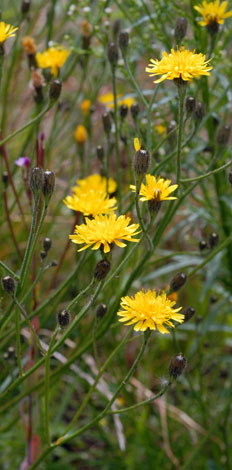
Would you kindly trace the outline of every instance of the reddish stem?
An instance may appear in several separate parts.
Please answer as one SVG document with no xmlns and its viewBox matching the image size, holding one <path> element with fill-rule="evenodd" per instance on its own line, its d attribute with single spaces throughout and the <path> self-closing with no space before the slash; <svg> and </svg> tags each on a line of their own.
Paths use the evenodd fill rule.
<svg viewBox="0 0 232 470">
<path fill-rule="evenodd" d="M 3 193 L 4 206 L 7 220 L 11 235 L 12 239 L 20 259 L 22 260 L 23 258 L 21 252 L 19 248 L 18 243 L 15 236 L 13 226 L 11 220 L 10 214 L 8 206 L 7 193 L 5 189 L 4 188 Z"/>
</svg>

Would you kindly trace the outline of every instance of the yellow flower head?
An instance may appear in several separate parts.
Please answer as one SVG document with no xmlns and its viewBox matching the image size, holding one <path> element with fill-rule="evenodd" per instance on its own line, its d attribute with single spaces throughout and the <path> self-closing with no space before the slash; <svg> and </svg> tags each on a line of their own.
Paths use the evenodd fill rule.
<svg viewBox="0 0 232 470">
<path fill-rule="evenodd" d="M 75 131 L 74 136 L 76 140 L 79 144 L 84 144 L 87 139 L 87 133 L 86 128 L 82 125 L 78 125 Z"/>
<path fill-rule="evenodd" d="M 159 83 L 166 79 L 171 80 L 180 78 L 184 81 L 189 81 L 195 78 L 200 78 L 201 75 L 209 75 L 209 71 L 213 68 L 208 65 L 210 60 L 205 60 L 205 56 L 201 53 L 198 54 L 182 47 L 177 50 L 171 49 L 171 53 L 163 52 L 161 61 L 150 59 L 150 64 L 146 67 L 146 71 L 152 76 L 161 75 L 161 77 L 153 83 Z"/>
<path fill-rule="evenodd" d="M 171 327 L 175 326 L 171 320 L 181 323 L 184 321 L 184 314 L 177 313 L 183 308 L 181 307 L 174 309 L 176 302 L 168 299 L 165 292 L 162 292 L 157 294 L 155 290 L 144 291 L 142 290 L 137 292 L 133 298 L 128 296 L 121 298 L 121 309 L 117 314 L 121 317 L 118 321 L 123 322 L 127 325 L 135 324 L 134 329 L 136 331 L 145 331 L 148 329 L 153 330 L 158 329 L 161 334 L 170 333 L 164 325 Z"/>
<path fill-rule="evenodd" d="M 137 137 L 135 138 L 134 139 L 134 148 L 137 153 L 141 148 L 141 142 Z"/>
<path fill-rule="evenodd" d="M 50 47 L 50 48 L 41 53 L 40 52 L 36 54 L 36 58 L 38 66 L 41 68 L 50 68 L 51 70 L 52 75 L 56 77 L 58 74 L 59 70 L 64 64 L 69 56 L 71 52 L 68 50 L 62 47 Z"/>
<path fill-rule="evenodd" d="M 114 107 L 114 96 L 112 92 L 108 92 L 104 94 L 103 94 L 98 97 L 98 101 L 109 108 L 113 109 Z M 123 104 L 128 106 L 129 109 L 134 102 L 135 104 L 135 99 L 132 97 L 122 97 L 121 93 L 120 95 L 119 93 L 117 96 L 117 102 L 120 107 Z"/>
<path fill-rule="evenodd" d="M 220 0 L 213 1 L 208 3 L 204 0 L 202 4 L 198 6 L 194 6 L 195 10 L 197 10 L 203 18 L 203 20 L 198 22 L 202 26 L 209 26 L 216 23 L 217 24 L 223 24 L 225 19 L 231 16 L 232 16 L 232 11 L 226 12 L 226 10 L 228 2 L 224 0 L 220 5 Z"/>
<path fill-rule="evenodd" d="M 139 240 L 132 237 L 140 233 L 138 224 L 130 224 L 130 218 L 122 215 L 117 218 L 116 214 L 111 213 L 108 215 L 98 215 L 93 219 L 84 218 L 86 223 L 79 226 L 77 225 L 75 229 L 75 234 L 68 237 L 76 244 L 84 244 L 86 245 L 77 251 L 81 251 L 90 247 L 94 250 L 98 249 L 102 246 L 104 249 L 104 253 L 108 253 L 111 249 L 110 245 L 113 243 L 120 247 L 124 247 L 127 245 L 119 240 L 124 240 L 134 242 L 139 242 Z"/>
<path fill-rule="evenodd" d="M 155 128 L 157 131 L 159 135 L 163 135 L 166 131 L 165 125 L 164 127 L 162 124 L 157 124 L 155 127 Z"/>
<path fill-rule="evenodd" d="M 116 204 L 116 198 L 109 198 L 104 191 L 99 191 L 91 190 L 87 192 L 83 192 L 80 190 L 72 196 L 67 196 L 63 202 L 65 203 L 67 207 L 71 209 L 82 213 L 87 216 L 90 215 L 94 216 L 101 214 L 107 214 L 117 209 Z"/>
<path fill-rule="evenodd" d="M 84 192 L 87 192 L 91 190 L 100 191 L 104 191 L 106 194 L 107 184 L 107 179 L 99 174 L 94 174 L 82 179 L 77 180 L 77 187 L 76 185 L 73 189 L 76 193 L 79 189 L 80 190 Z M 117 188 L 117 185 L 115 181 L 111 178 L 109 178 L 108 183 L 108 193 L 111 194 L 115 192 Z"/>
<path fill-rule="evenodd" d="M 6 22 L 0 21 L 0 44 L 3 44 L 7 38 L 15 36 L 14 32 L 18 30 L 17 26 L 16 28 L 15 28 L 9 24 L 4 23 Z"/>
<path fill-rule="evenodd" d="M 170 186 L 171 182 L 170 180 L 165 180 L 162 178 L 154 176 L 150 174 L 146 174 L 146 184 L 142 184 L 140 190 L 141 201 L 148 201 L 155 200 L 159 202 L 166 200 L 173 200 L 178 198 L 169 195 L 175 191 L 179 186 L 175 184 Z M 130 185 L 130 187 L 135 193 L 136 189 L 136 185 Z"/>
<path fill-rule="evenodd" d="M 84 115 L 88 113 L 91 105 L 91 101 L 87 99 L 85 99 L 81 104 L 81 108 L 82 112 Z"/>
</svg>

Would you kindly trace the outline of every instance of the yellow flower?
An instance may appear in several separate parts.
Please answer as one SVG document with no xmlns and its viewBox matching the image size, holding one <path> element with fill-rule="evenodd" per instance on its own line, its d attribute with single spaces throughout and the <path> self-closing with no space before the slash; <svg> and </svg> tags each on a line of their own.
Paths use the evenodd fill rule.
<svg viewBox="0 0 232 470">
<path fill-rule="evenodd" d="M 159 124 L 155 126 L 156 129 L 159 135 L 163 135 L 166 131 L 165 125 L 164 127 L 162 124 Z"/>
<path fill-rule="evenodd" d="M 50 68 L 51 70 L 52 75 L 56 77 L 58 75 L 59 69 L 63 66 L 71 52 L 68 50 L 62 47 L 50 47 L 50 48 L 41 53 L 40 52 L 36 54 L 36 59 L 39 67 L 42 68 Z"/>
<path fill-rule="evenodd" d="M 113 243 L 120 247 L 124 247 L 127 245 L 119 240 L 124 240 L 134 242 L 138 242 L 140 240 L 131 238 L 141 232 L 136 230 L 139 228 L 139 224 L 133 224 L 129 225 L 131 219 L 123 214 L 117 218 L 116 214 L 111 214 L 107 215 L 99 215 L 92 219 L 85 218 L 86 223 L 79 226 L 77 225 L 75 229 L 75 234 L 68 237 L 76 244 L 84 244 L 86 245 L 77 251 L 81 251 L 90 247 L 94 250 L 98 249 L 102 246 L 104 249 L 104 253 L 108 253 L 111 249 L 110 245 Z"/>
<path fill-rule="evenodd" d="M 112 212 L 117 209 L 116 204 L 116 198 L 109 198 L 104 191 L 100 191 L 90 190 L 86 193 L 79 190 L 80 191 L 72 196 L 67 196 L 63 202 L 65 203 L 67 207 L 71 209 L 82 213 L 87 216 L 90 215 L 94 216 L 101 214 L 106 214 Z"/>
<path fill-rule="evenodd" d="M 159 202 L 166 200 L 173 200 L 178 198 L 169 195 L 173 192 L 178 188 L 177 184 L 170 186 L 171 180 L 165 180 L 162 178 L 154 176 L 150 174 L 146 174 L 146 184 L 142 184 L 140 190 L 141 201 L 148 201 L 155 200 Z M 130 187 L 135 193 L 136 189 L 136 185 L 130 185 Z"/>
<path fill-rule="evenodd" d="M 121 317 L 118 321 L 123 322 L 127 325 L 135 324 L 134 329 L 136 331 L 146 331 L 148 328 L 152 330 L 158 329 L 161 334 L 170 333 L 164 325 L 164 324 L 170 327 L 175 327 L 171 320 L 181 323 L 184 321 L 184 314 L 177 313 L 183 308 L 181 307 L 174 309 L 176 302 L 168 299 L 165 292 L 162 292 L 157 294 L 155 290 L 142 291 L 137 292 L 133 298 L 128 296 L 121 298 L 121 309 L 117 314 Z"/>
<path fill-rule="evenodd" d="M 78 125 L 75 131 L 74 136 L 76 140 L 79 144 L 84 144 L 84 143 L 87 139 L 87 133 L 86 128 L 82 125 Z"/>
<path fill-rule="evenodd" d="M 163 52 L 161 61 L 150 59 L 150 63 L 146 69 L 150 76 L 161 75 L 161 77 L 153 83 L 159 83 L 166 79 L 171 80 L 175 79 L 180 78 L 184 81 L 189 81 L 195 78 L 200 78 L 201 75 L 209 75 L 209 71 L 213 68 L 208 65 L 210 60 L 205 60 L 205 56 L 201 53 L 197 54 L 182 47 L 177 50 L 171 49 L 171 53 Z"/>
<path fill-rule="evenodd" d="M 103 94 L 98 97 L 98 101 L 103 104 L 109 108 L 113 109 L 114 107 L 114 97 L 113 93 L 109 92 L 108 92 L 104 94 Z M 124 104 L 128 106 L 129 109 L 134 102 L 135 104 L 135 99 L 132 97 L 126 97 L 125 95 L 124 99 L 121 94 L 118 94 L 117 97 L 118 106 Z"/>
<path fill-rule="evenodd" d="M 194 6 L 195 10 L 197 10 L 203 18 L 203 21 L 199 21 L 200 26 L 206 26 L 211 25 L 215 23 L 219 24 L 223 24 L 225 19 L 231 16 L 232 16 L 232 11 L 226 12 L 226 10 L 228 2 L 224 1 L 220 4 L 220 0 L 213 1 L 208 3 L 204 0 L 202 4 L 198 6 Z"/>
<path fill-rule="evenodd" d="M 0 44 L 3 44 L 7 38 L 15 36 L 14 32 L 18 30 L 18 27 L 15 28 L 9 24 L 4 23 L 6 22 L 0 21 Z"/>
<path fill-rule="evenodd" d="M 134 148 L 137 153 L 141 148 L 141 142 L 137 137 L 135 138 L 134 139 Z"/>
<path fill-rule="evenodd" d="M 84 115 L 88 113 L 89 110 L 91 105 L 91 101 L 87 99 L 85 99 L 81 104 L 81 108 L 82 112 Z"/>
<path fill-rule="evenodd" d="M 94 174 L 82 179 L 77 180 L 77 187 L 76 185 L 73 189 L 76 193 L 80 188 L 83 192 L 87 192 L 91 190 L 99 191 L 103 191 L 106 192 L 107 184 L 107 179 L 99 174 Z M 109 178 L 108 183 L 108 190 L 109 194 L 111 194 L 115 192 L 117 188 L 117 185 L 115 181 L 111 178 Z"/>
</svg>

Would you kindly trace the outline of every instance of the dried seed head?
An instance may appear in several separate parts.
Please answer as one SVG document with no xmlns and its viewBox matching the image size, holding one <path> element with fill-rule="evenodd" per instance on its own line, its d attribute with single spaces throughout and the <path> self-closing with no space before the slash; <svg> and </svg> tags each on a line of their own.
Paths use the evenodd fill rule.
<svg viewBox="0 0 232 470">
<path fill-rule="evenodd" d="M 119 46 L 122 52 L 122 54 L 126 52 L 127 49 L 129 44 L 129 35 L 127 31 L 121 31 L 119 35 Z"/>
<path fill-rule="evenodd" d="M 96 312 L 96 316 L 98 319 L 102 319 L 105 315 L 107 311 L 107 306 L 104 304 L 102 303 L 97 307 Z"/>
<path fill-rule="evenodd" d="M 140 176 L 146 174 L 149 166 L 150 156 L 148 151 L 146 150 L 140 149 L 135 153 L 134 162 L 134 168 L 135 174 L 136 176 Z"/>
<path fill-rule="evenodd" d="M 187 96 L 185 102 L 185 107 L 187 115 L 191 115 L 195 110 L 196 102 L 195 98 L 192 96 Z"/>
<path fill-rule="evenodd" d="M 170 289 L 173 291 L 177 291 L 186 283 L 187 277 L 185 273 L 181 272 L 175 275 L 171 281 L 170 285 Z"/>
<path fill-rule="evenodd" d="M 15 290 L 15 282 L 13 278 L 11 276 L 7 275 L 8 276 L 4 276 L 1 281 L 2 282 L 2 286 L 5 291 L 9 294 L 11 295 L 14 294 Z"/>
<path fill-rule="evenodd" d="M 39 167 L 35 167 L 31 169 L 30 176 L 30 187 L 34 197 L 38 197 L 43 189 L 44 183 L 44 174 L 43 170 Z"/>
<path fill-rule="evenodd" d="M 22 44 L 24 51 L 27 55 L 34 55 L 36 52 L 36 46 L 35 42 L 33 38 L 29 36 L 25 36 L 22 40 Z"/>
<path fill-rule="evenodd" d="M 43 244 L 44 251 L 48 252 L 50 250 L 52 243 L 51 239 L 47 237 L 45 239 L 44 237 Z"/>
<path fill-rule="evenodd" d="M 48 203 L 49 202 L 54 190 L 55 182 L 55 176 L 53 172 L 48 170 L 47 169 L 44 173 L 44 177 L 43 192 L 45 199 L 46 203 Z"/>
<path fill-rule="evenodd" d="M 117 64 L 119 56 L 118 47 L 116 43 L 112 42 L 108 44 L 107 49 L 107 53 L 108 59 L 112 67 L 115 68 Z"/>
<path fill-rule="evenodd" d="M 31 71 L 31 75 L 32 83 L 33 87 L 37 90 L 37 89 L 41 89 L 44 85 L 44 80 L 43 75 L 42 75 L 40 70 L 36 69 Z"/>
<path fill-rule="evenodd" d="M 106 112 L 102 115 L 102 119 L 104 130 L 107 136 L 110 134 L 112 123 L 111 125 L 111 120 L 110 113 Z"/>
<path fill-rule="evenodd" d="M 218 244 L 219 240 L 219 236 L 216 232 L 212 232 L 209 236 L 209 244 L 210 248 L 213 248 Z"/>
<path fill-rule="evenodd" d="M 217 143 L 222 146 L 226 146 L 228 143 L 230 136 L 231 129 L 228 125 L 224 125 L 219 128 L 217 136 Z"/>
<path fill-rule="evenodd" d="M 137 103 L 133 103 L 130 108 L 130 111 L 133 119 L 136 120 L 140 111 L 139 106 Z"/>
<path fill-rule="evenodd" d="M 124 104 L 123 103 L 120 107 L 120 116 L 122 120 L 125 119 L 128 113 L 128 105 Z"/>
<path fill-rule="evenodd" d="M 99 281 L 103 280 L 107 275 L 110 270 L 111 264 L 110 266 L 110 262 L 106 260 L 100 260 L 97 264 L 94 270 L 94 278 L 98 280 Z"/>
<path fill-rule="evenodd" d="M 49 97 L 51 101 L 55 101 L 59 99 L 61 92 L 62 88 L 62 84 L 61 80 L 57 79 L 56 79 L 51 82 L 49 90 Z"/>
<path fill-rule="evenodd" d="M 67 327 L 71 321 L 71 315 L 69 311 L 64 309 L 64 310 L 59 311 L 57 315 L 57 321 L 59 325 L 62 329 Z"/>
<path fill-rule="evenodd" d="M 187 22 L 186 18 L 182 17 L 180 17 L 176 19 L 174 34 L 177 44 L 179 44 L 185 36 L 187 31 L 188 22 Z"/>
<path fill-rule="evenodd" d="M 201 251 L 205 250 L 208 246 L 206 241 L 204 240 L 200 240 L 199 243 L 199 247 L 200 251 Z"/>
<path fill-rule="evenodd" d="M 104 158 L 104 148 L 100 145 L 98 146 L 97 146 L 96 150 L 97 154 L 97 158 L 98 158 L 100 162 L 102 162 Z"/>
<path fill-rule="evenodd" d="M 169 369 L 169 373 L 170 377 L 175 379 L 182 374 L 183 371 L 186 366 L 186 364 L 187 362 L 185 357 L 180 353 L 179 354 L 173 357 L 170 362 Z"/>
<path fill-rule="evenodd" d="M 199 101 L 200 102 L 196 102 L 194 114 L 194 117 L 196 121 L 201 121 L 205 115 L 205 107 L 204 103 Z"/>
<path fill-rule="evenodd" d="M 194 315 L 195 314 L 195 310 L 194 308 L 190 306 L 190 307 L 187 308 L 182 312 L 184 316 L 184 322 L 186 322 L 190 320 Z"/>
<path fill-rule="evenodd" d="M 9 180 L 8 172 L 6 171 L 5 170 L 2 174 L 2 181 L 5 186 L 6 187 L 7 187 Z"/>
</svg>

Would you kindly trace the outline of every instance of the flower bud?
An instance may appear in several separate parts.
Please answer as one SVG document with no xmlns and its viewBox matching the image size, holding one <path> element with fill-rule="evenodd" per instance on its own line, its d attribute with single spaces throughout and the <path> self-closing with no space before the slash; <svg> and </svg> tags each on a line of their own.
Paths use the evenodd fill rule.
<svg viewBox="0 0 232 470">
<path fill-rule="evenodd" d="M 64 310 L 59 311 L 57 315 L 57 322 L 62 329 L 67 327 L 71 321 L 71 315 L 69 311 L 64 309 Z"/>
<path fill-rule="evenodd" d="M 199 243 L 199 247 L 200 251 L 202 251 L 206 249 L 207 247 L 208 246 L 206 241 L 204 240 L 200 240 Z"/>
<path fill-rule="evenodd" d="M 29 12 L 31 4 L 31 0 L 23 0 L 21 6 L 21 12 L 24 16 L 25 15 Z"/>
<path fill-rule="evenodd" d="M 97 156 L 98 160 L 102 162 L 104 158 L 104 149 L 100 144 L 98 147 L 97 145 L 96 153 L 97 151 Z"/>
<path fill-rule="evenodd" d="M 45 199 L 46 203 L 48 203 L 49 202 L 54 190 L 55 182 L 55 176 L 53 172 L 48 170 L 47 169 L 44 173 L 44 177 L 43 192 Z"/>
<path fill-rule="evenodd" d="M 100 260 L 97 264 L 94 270 L 94 278 L 98 280 L 99 281 L 103 280 L 107 275 L 110 270 L 111 264 L 110 266 L 110 262 L 106 260 Z"/>
<path fill-rule="evenodd" d="M 175 275 L 171 281 L 170 285 L 170 289 L 173 291 L 177 291 L 186 283 L 187 277 L 185 273 L 181 272 Z"/>
<path fill-rule="evenodd" d="M 196 102 L 195 98 L 192 96 L 187 96 L 185 102 L 185 106 L 186 112 L 188 116 L 192 114 L 195 110 Z"/>
<path fill-rule="evenodd" d="M 96 311 L 96 315 L 97 319 L 102 319 L 105 315 L 107 311 L 107 306 L 104 304 L 102 303 L 97 307 Z"/>
<path fill-rule="evenodd" d="M 173 357 L 170 362 L 169 369 L 169 374 L 171 378 L 177 379 L 177 377 L 181 375 L 185 367 L 187 362 L 185 357 L 180 353 L 179 354 Z"/>
<path fill-rule="evenodd" d="M 215 245 L 216 247 L 219 241 L 219 237 L 217 233 L 216 232 L 212 232 L 209 236 L 209 245 L 211 249 L 215 247 Z"/>
<path fill-rule="evenodd" d="M 55 101 L 59 99 L 61 92 L 62 88 L 62 84 L 61 80 L 57 79 L 56 79 L 51 82 L 49 90 L 49 97 L 51 101 Z"/>
<path fill-rule="evenodd" d="M 112 27 L 112 31 L 114 40 L 117 40 L 117 38 L 121 28 L 121 21 L 118 17 L 113 23 Z"/>
<path fill-rule="evenodd" d="M 44 237 L 43 244 L 44 251 L 48 252 L 50 250 L 52 243 L 51 239 L 47 237 L 45 239 Z"/>
<path fill-rule="evenodd" d="M 184 316 L 184 322 L 186 322 L 190 320 L 193 316 L 195 314 L 195 310 L 194 308 L 190 306 L 190 307 L 187 308 L 182 312 Z"/>
<path fill-rule="evenodd" d="M 7 350 L 8 356 L 10 358 L 15 358 L 16 356 L 16 350 L 14 346 L 9 346 Z"/>
<path fill-rule="evenodd" d="M 138 116 L 140 109 L 139 110 L 139 105 L 137 103 L 133 103 L 130 108 L 130 111 L 133 119 L 136 120 Z"/>
<path fill-rule="evenodd" d="M 148 151 L 146 150 L 140 149 L 135 153 L 134 162 L 134 168 L 135 174 L 136 176 L 140 176 L 146 174 L 149 166 L 150 156 Z"/>
<path fill-rule="evenodd" d="M 55 260 L 52 260 L 51 265 L 51 267 L 56 267 L 58 264 L 59 263 Z"/>
<path fill-rule="evenodd" d="M 187 22 L 186 18 L 182 17 L 180 17 L 176 20 L 174 33 L 175 39 L 177 44 L 179 44 L 186 35 L 188 22 Z"/>
<path fill-rule="evenodd" d="M 217 143 L 222 146 L 226 146 L 228 143 L 230 136 L 231 129 L 228 125 L 224 125 L 219 128 L 217 136 Z"/>
<path fill-rule="evenodd" d="M 47 256 L 47 252 L 42 250 L 41 252 L 40 250 L 40 254 L 41 260 L 44 260 Z"/>
<path fill-rule="evenodd" d="M 9 180 L 8 172 L 6 171 L 5 170 L 2 174 L 2 181 L 5 186 L 6 187 L 7 187 Z"/>
<path fill-rule="evenodd" d="M 74 137 L 78 144 L 83 145 L 87 139 L 87 133 L 86 128 L 82 125 L 78 125 L 75 131 Z"/>
<path fill-rule="evenodd" d="M 35 167 L 31 169 L 30 176 L 30 187 L 34 197 L 38 197 L 43 189 L 44 181 L 44 174 L 43 170 L 39 167 Z"/>
<path fill-rule="evenodd" d="M 122 54 L 125 53 L 128 47 L 129 41 L 129 35 L 127 31 L 121 31 L 119 34 L 119 39 L 118 37 L 119 42 L 119 46 L 122 52 Z"/>
<path fill-rule="evenodd" d="M 106 112 L 105 112 L 102 117 L 102 119 L 104 130 L 107 136 L 108 134 L 109 136 L 109 134 L 111 130 L 111 122 L 110 113 Z"/>
<path fill-rule="evenodd" d="M 128 113 L 128 105 L 124 104 L 123 103 L 120 107 L 120 116 L 122 120 L 125 119 Z"/>
<path fill-rule="evenodd" d="M 200 102 L 196 102 L 194 114 L 194 117 L 196 121 L 201 121 L 205 115 L 205 107 L 204 103 L 199 101 Z"/>
<path fill-rule="evenodd" d="M 115 68 L 117 64 L 119 56 L 118 47 L 116 43 L 112 42 L 108 44 L 107 49 L 107 53 L 108 59 L 112 67 Z"/>
<path fill-rule="evenodd" d="M 5 291 L 9 294 L 14 294 L 15 290 L 15 282 L 13 278 L 11 276 L 7 275 L 8 276 L 4 276 L 1 281 L 2 282 L 2 286 Z"/>
<path fill-rule="evenodd" d="M 209 300 L 210 300 L 210 303 L 213 304 L 217 302 L 218 301 L 218 297 L 216 295 L 212 295 Z"/>
</svg>

